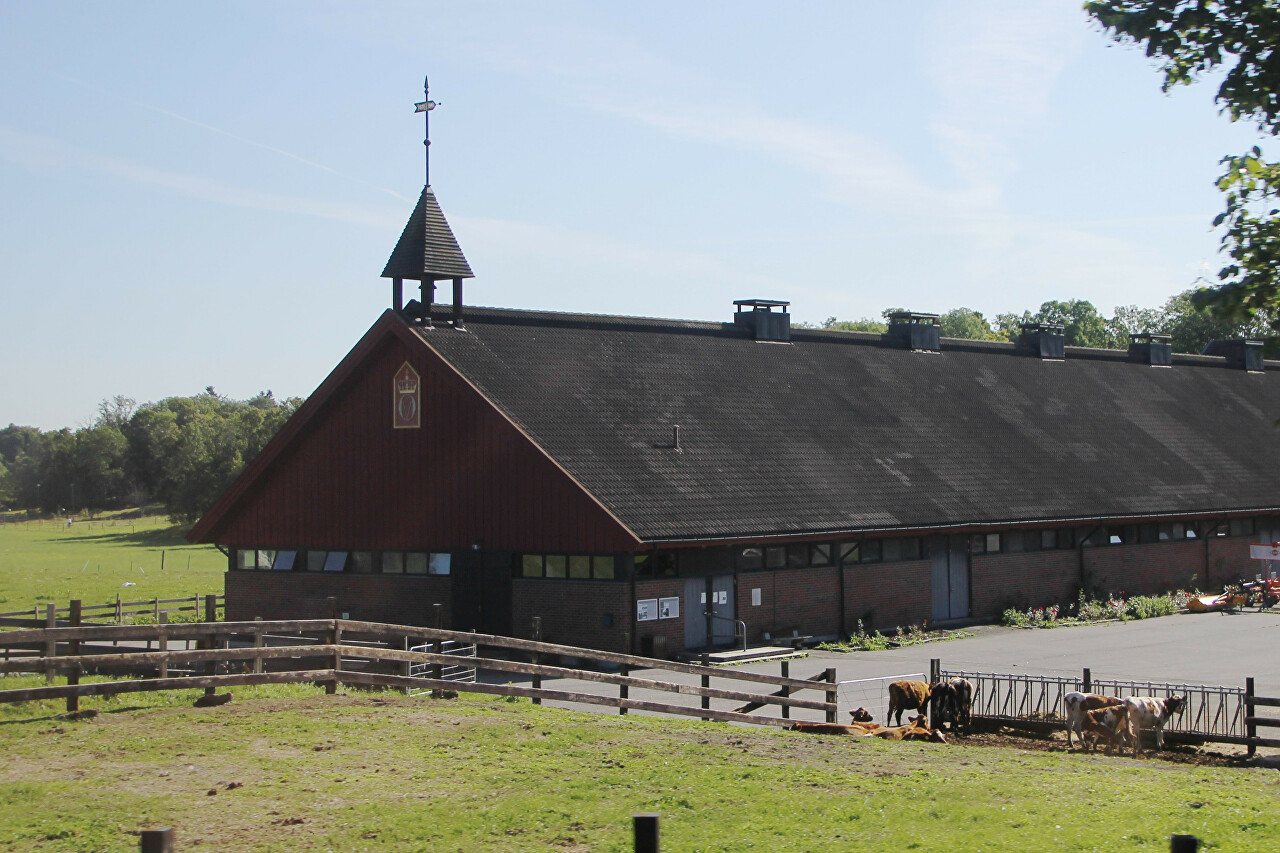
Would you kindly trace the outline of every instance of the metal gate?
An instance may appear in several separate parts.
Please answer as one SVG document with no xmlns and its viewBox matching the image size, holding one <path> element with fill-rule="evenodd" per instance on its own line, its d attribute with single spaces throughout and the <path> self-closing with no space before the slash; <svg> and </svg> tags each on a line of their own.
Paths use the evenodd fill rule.
<svg viewBox="0 0 1280 853">
<path fill-rule="evenodd" d="M 460 663 L 455 665 L 444 665 L 421 662 L 415 662 L 410 665 L 410 673 L 411 677 L 441 679 L 461 683 L 475 683 L 477 679 L 477 668 Z M 477 647 L 473 644 L 466 644 L 455 641 L 443 641 L 438 643 L 430 643 L 412 647 L 411 651 L 422 653 L 432 653 L 475 658 Z M 431 692 L 426 689 L 410 689 L 410 695 L 420 695 Z"/>
</svg>

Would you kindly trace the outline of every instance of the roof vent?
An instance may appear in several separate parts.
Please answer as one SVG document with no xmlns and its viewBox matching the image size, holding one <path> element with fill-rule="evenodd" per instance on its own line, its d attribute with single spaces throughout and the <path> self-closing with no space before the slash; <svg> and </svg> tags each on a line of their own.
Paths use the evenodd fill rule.
<svg viewBox="0 0 1280 853">
<path fill-rule="evenodd" d="M 1044 323 L 1024 323 L 1020 325 L 1021 331 L 1016 347 L 1017 351 L 1033 355 L 1045 360 L 1063 360 L 1065 356 L 1065 338 L 1063 332 L 1064 327 L 1060 324 Z"/>
<path fill-rule="evenodd" d="M 887 332 L 882 336 L 882 340 L 890 345 L 915 351 L 940 352 L 940 330 L 937 324 L 939 315 L 906 311 L 898 311 L 889 313 L 889 324 Z"/>
<path fill-rule="evenodd" d="M 1225 356 L 1228 368 L 1243 369 L 1249 372 L 1261 372 L 1265 370 L 1263 354 L 1264 341 L 1255 339 L 1231 339 L 1227 340 L 1211 340 L 1202 351 L 1203 355 Z"/>
<path fill-rule="evenodd" d="M 1171 336 L 1167 334 L 1143 333 L 1134 333 L 1129 335 L 1128 359 L 1132 362 L 1148 364 L 1152 366 L 1172 366 Z"/>
<path fill-rule="evenodd" d="M 764 299 L 734 300 L 735 309 L 734 324 L 752 331 L 755 341 L 790 342 L 790 317 L 786 310 L 790 302 Z M 781 308 L 780 312 L 773 311 L 774 308 Z"/>
</svg>

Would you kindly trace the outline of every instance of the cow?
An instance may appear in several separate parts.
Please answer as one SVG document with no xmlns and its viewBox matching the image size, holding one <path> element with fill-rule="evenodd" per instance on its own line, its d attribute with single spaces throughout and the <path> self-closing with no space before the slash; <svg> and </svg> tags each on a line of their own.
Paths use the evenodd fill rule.
<svg viewBox="0 0 1280 853">
<path fill-rule="evenodd" d="M 1096 752 L 1097 742 L 1102 739 L 1107 740 L 1107 753 L 1112 754 L 1114 750 L 1126 737 L 1130 737 L 1127 706 L 1121 703 L 1085 712 L 1080 739 L 1086 751 Z"/>
<path fill-rule="evenodd" d="M 869 723 L 873 721 L 873 717 L 864 707 L 860 707 L 853 711 L 849 712 L 853 723 Z"/>
<path fill-rule="evenodd" d="M 973 687 L 967 679 L 956 678 L 949 681 L 933 685 L 930 696 L 930 715 L 939 729 L 946 729 L 948 722 L 953 733 L 962 729 L 967 733 L 969 728 Z"/>
<path fill-rule="evenodd" d="M 923 714 L 927 712 L 932 686 L 925 682 L 909 680 L 891 682 L 888 687 L 889 697 L 888 713 L 885 720 L 888 726 L 896 711 L 898 725 L 901 726 L 901 718 L 903 710 L 918 710 Z"/>
<path fill-rule="evenodd" d="M 1158 699 L 1151 697 L 1128 697 L 1124 701 L 1128 716 L 1128 723 L 1133 742 L 1133 755 L 1137 756 L 1141 750 L 1141 734 L 1144 729 L 1155 729 L 1157 750 L 1163 750 L 1163 728 L 1173 714 L 1181 714 L 1186 704 L 1186 696 L 1177 696 L 1171 695 L 1164 699 Z"/>
<path fill-rule="evenodd" d="M 922 714 L 909 719 L 909 724 L 892 727 L 886 727 L 870 733 L 871 736 L 892 740 L 908 741 L 913 740 L 923 740 L 941 743 L 947 743 L 946 739 L 942 732 L 930 728 L 926 714 Z"/>
<path fill-rule="evenodd" d="M 955 691 L 957 706 L 958 721 L 964 733 L 968 734 L 970 729 L 972 705 L 974 692 L 973 684 L 965 678 L 953 678 L 950 682 Z"/>
<path fill-rule="evenodd" d="M 1120 699 L 1099 694 L 1075 692 L 1067 693 L 1063 701 L 1066 714 L 1067 738 L 1068 750 L 1072 745 L 1072 736 L 1073 732 L 1083 740 L 1082 727 L 1085 714 L 1089 711 L 1121 703 Z"/>
</svg>

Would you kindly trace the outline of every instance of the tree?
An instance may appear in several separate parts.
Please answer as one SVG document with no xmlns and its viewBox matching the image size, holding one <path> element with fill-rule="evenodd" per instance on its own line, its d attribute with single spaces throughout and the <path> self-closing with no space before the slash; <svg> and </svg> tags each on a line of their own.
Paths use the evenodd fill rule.
<svg viewBox="0 0 1280 853">
<path fill-rule="evenodd" d="M 999 338 L 981 312 L 963 307 L 959 307 L 946 312 L 940 316 L 940 334 L 944 337 L 980 340 L 995 340 Z"/>
<path fill-rule="evenodd" d="M 1275 136 L 1280 130 L 1280 13 L 1275 0 L 1090 0 L 1084 7 L 1117 41 L 1145 44 L 1147 55 L 1161 60 L 1164 77 L 1163 89 L 1190 84 L 1209 71 L 1225 71 L 1215 98 L 1232 120 L 1254 121 L 1262 132 Z M 1198 291 L 1192 299 L 1200 307 L 1211 307 L 1226 320 L 1241 324 L 1262 313 L 1268 314 L 1270 331 L 1280 332 L 1280 264 L 1280 211 L 1274 206 L 1280 198 L 1280 163 L 1265 161 L 1259 146 L 1246 153 L 1222 158 L 1227 168 L 1218 183 L 1226 198 L 1225 210 L 1215 220 L 1215 226 L 1225 226 L 1221 244 L 1231 260 L 1219 273 L 1220 286 Z"/>
<path fill-rule="evenodd" d="M 831 315 L 822 324 L 822 328 L 828 330 L 852 331 L 882 333 L 887 332 L 887 323 L 867 318 L 850 321 L 842 321 Z"/>
</svg>

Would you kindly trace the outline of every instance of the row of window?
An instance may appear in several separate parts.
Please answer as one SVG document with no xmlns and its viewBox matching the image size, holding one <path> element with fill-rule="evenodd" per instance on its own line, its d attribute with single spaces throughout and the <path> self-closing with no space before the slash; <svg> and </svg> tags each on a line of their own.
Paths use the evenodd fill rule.
<svg viewBox="0 0 1280 853">
<path fill-rule="evenodd" d="M 234 568 L 241 570 L 333 572 L 437 575 L 449 575 L 451 570 L 451 555 L 447 553 L 388 551 L 351 551 L 236 549 Z"/>
<path fill-rule="evenodd" d="M 614 556 L 598 555 L 524 554 L 517 561 L 516 576 L 526 578 L 558 578 L 615 580 L 615 560 Z"/>
</svg>

